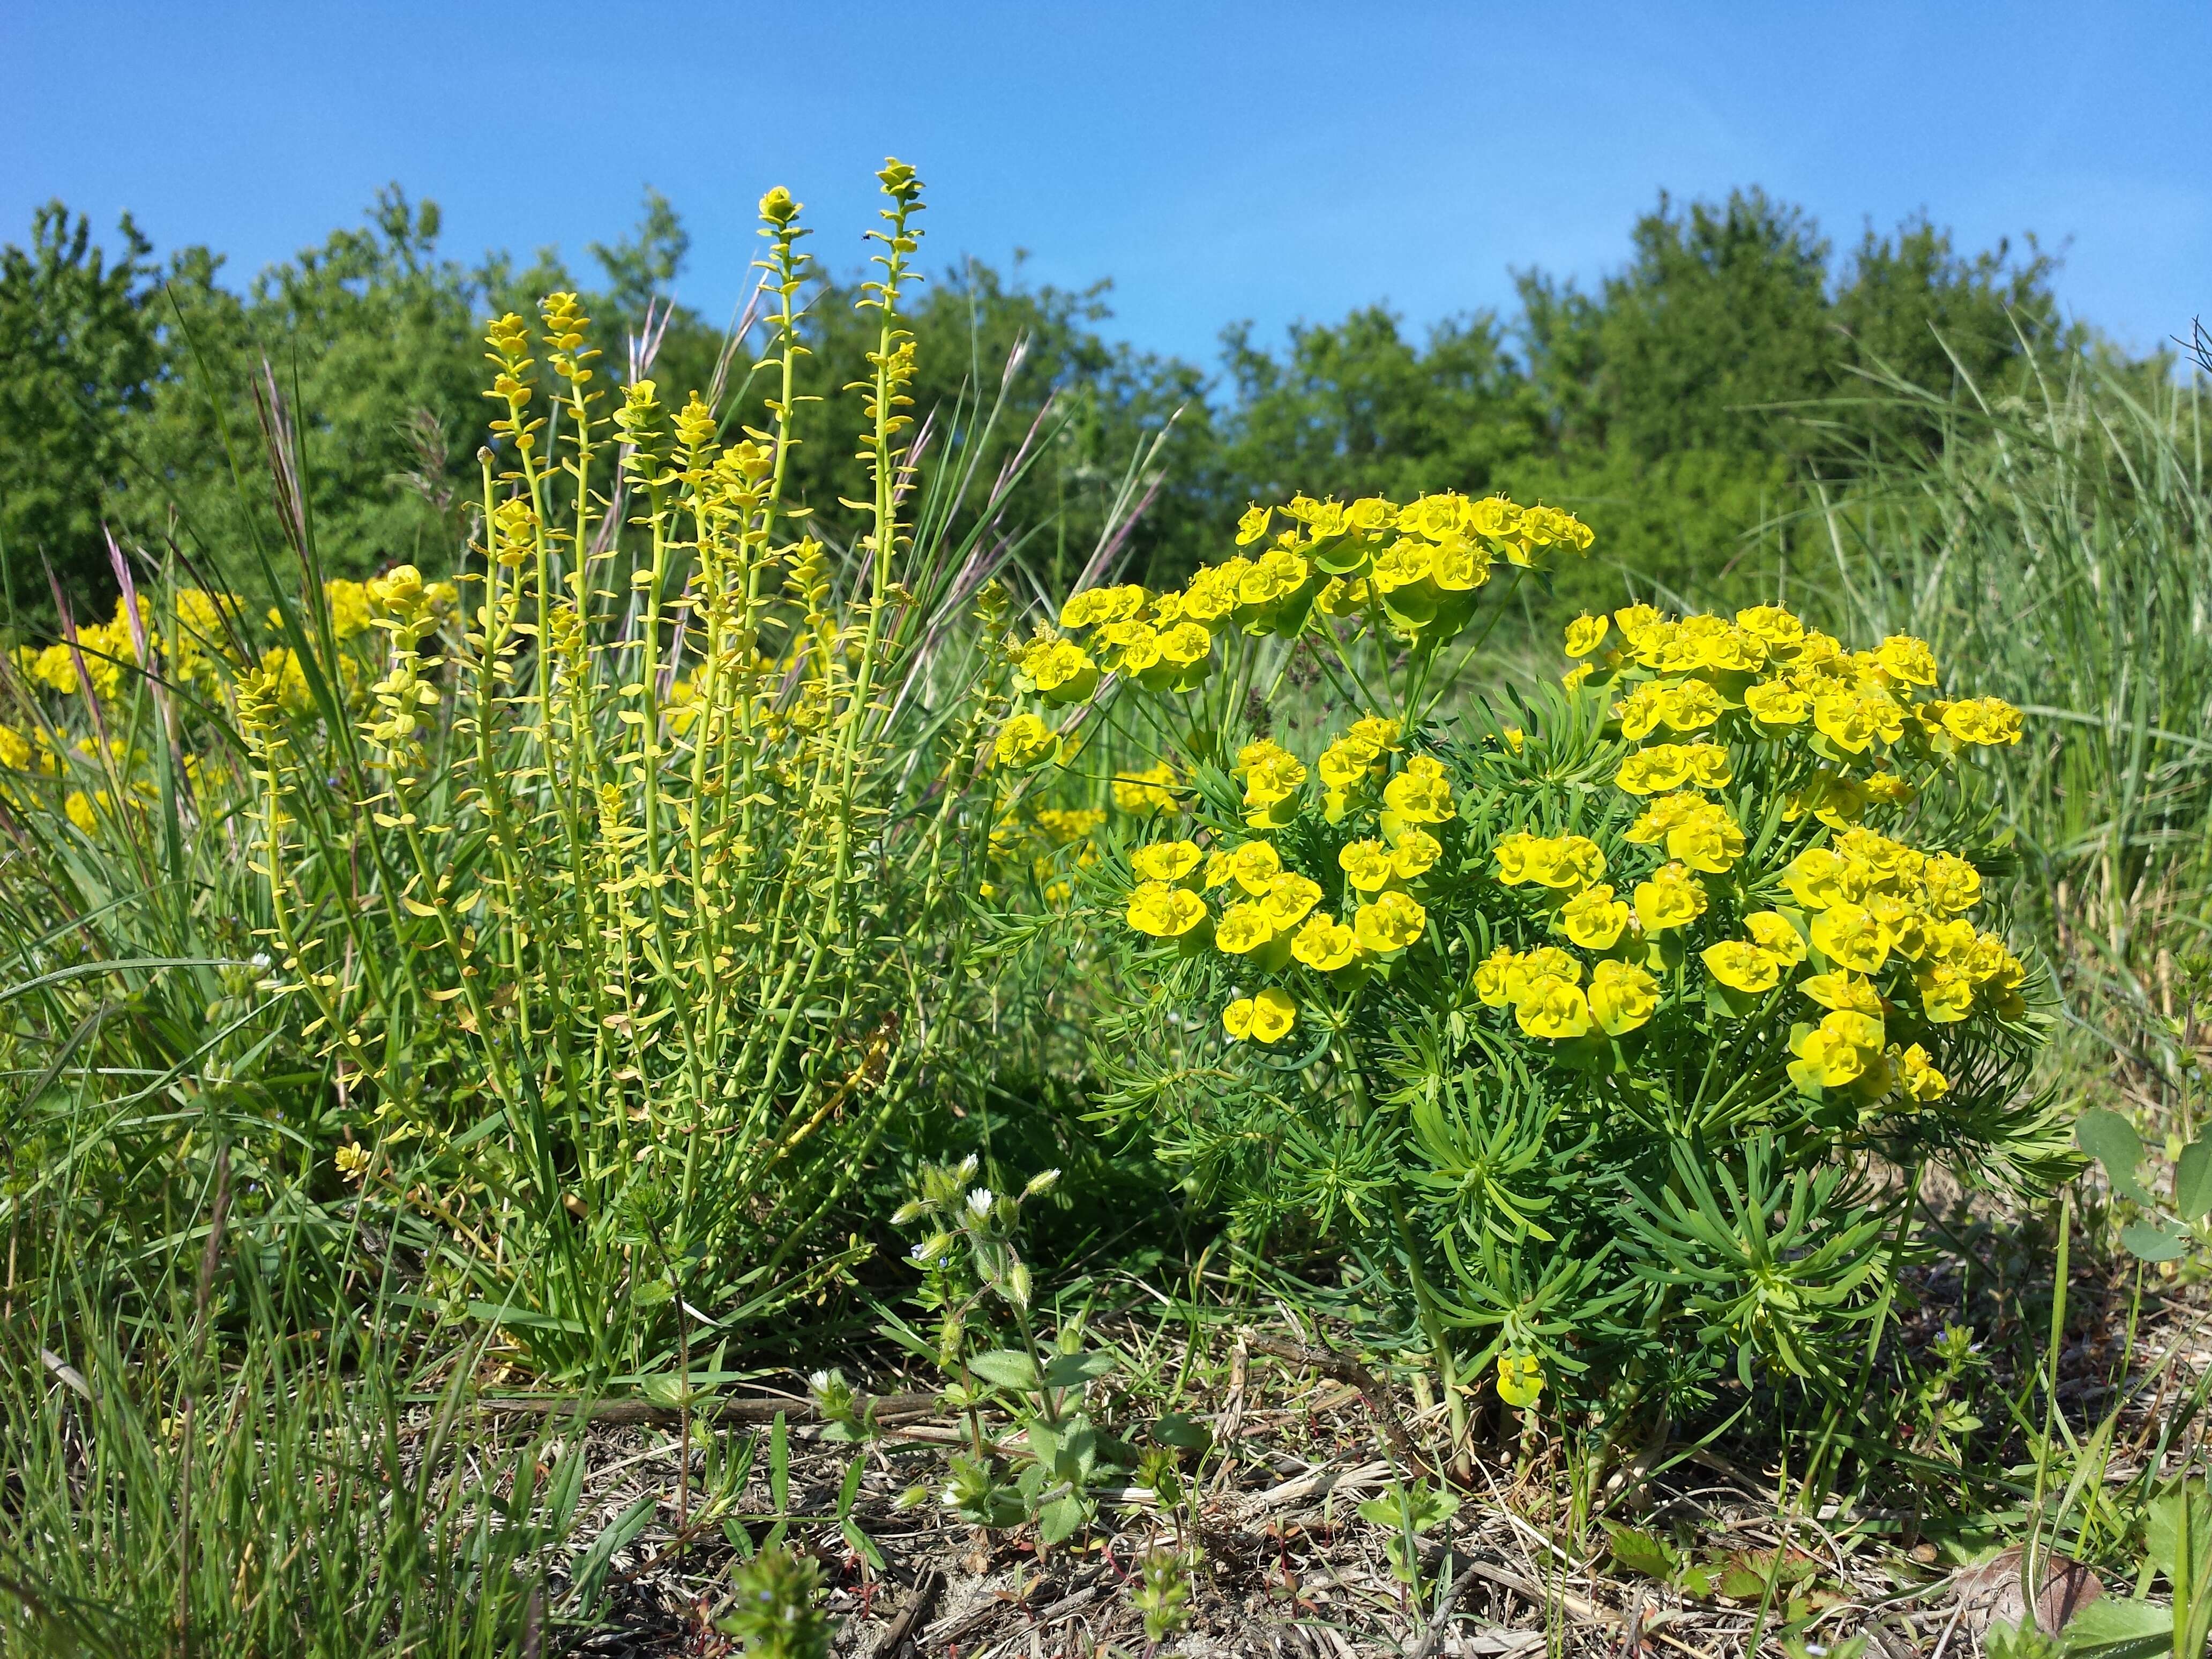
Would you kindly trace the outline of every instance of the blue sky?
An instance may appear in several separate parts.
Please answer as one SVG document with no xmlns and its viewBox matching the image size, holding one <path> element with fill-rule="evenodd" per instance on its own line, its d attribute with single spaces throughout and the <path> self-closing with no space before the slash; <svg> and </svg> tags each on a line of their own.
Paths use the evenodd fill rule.
<svg viewBox="0 0 2212 1659">
<path fill-rule="evenodd" d="M 57 194 L 106 227 L 126 207 L 162 247 L 203 240 L 230 254 L 233 282 L 359 216 L 387 180 L 442 204 L 449 254 L 557 244 L 572 260 L 630 226 L 647 183 L 672 198 L 695 236 L 681 296 L 719 314 L 740 294 L 759 191 L 785 182 L 806 202 L 823 257 L 857 264 L 874 168 L 889 152 L 916 162 L 929 184 L 928 262 L 1029 252 L 1032 277 L 1069 285 L 1111 276 L 1118 333 L 1211 362 L 1222 325 L 1249 318 L 1262 335 L 1382 299 L 1417 322 L 1513 302 L 1510 270 L 1532 264 L 1589 281 L 1625 258 L 1629 224 L 1664 188 L 1687 198 L 1755 183 L 1810 209 L 1839 245 L 1923 208 L 1971 247 L 2029 230 L 2065 251 L 2062 302 L 2139 350 L 2212 313 L 2212 5 L 1573 4 L 1055 4 L 559 5 L 7 3 L 0 7 L 0 240 L 21 240 L 33 205 Z"/>
</svg>

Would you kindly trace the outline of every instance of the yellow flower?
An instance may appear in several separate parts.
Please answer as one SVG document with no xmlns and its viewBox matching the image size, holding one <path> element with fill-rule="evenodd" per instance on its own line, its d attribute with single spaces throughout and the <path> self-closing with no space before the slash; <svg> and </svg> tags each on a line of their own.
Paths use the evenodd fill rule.
<svg viewBox="0 0 2212 1659">
<path fill-rule="evenodd" d="M 1609 958 L 1598 962 L 1593 969 L 1587 1000 L 1594 1018 L 1608 1035 L 1619 1036 L 1641 1027 L 1652 1018 L 1658 1006 L 1658 983 L 1644 967 Z"/>
<path fill-rule="evenodd" d="M 1327 616 L 1351 617 L 1370 602 L 1370 586 L 1364 576 L 1350 581 L 1341 578 L 1334 578 L 1323 586 L 1316 599 L 1316 607 Z"/>
<path fill-rule="evenodd" d="M 1422 906 L 1401 891 L 1385 891 L 1372 902 L 1359 905 L 1352 924 L 1360 949 L 1371 954 L 1384 955 L 1407 947 L 1420 938 L 1425 927 L 1426 914 Z"/>
<path fill-rule="evenodd" d="M 1948 1082 L 1943 1073 L 1935 1067 L 1924 1048 L 1916 1042 L 1905 1049 L 1897 1060 L 1905 1091 L 1911 1100 L 1923 1103 L 1937 1099 L 1948 1091 Z"/>
<path fill-rule="evenodd" d="M 1340 851 L 1338 861 L 1355 890 L 1376 893 L 1390 884 L 1397 877 L 1389 853 L 1380 840 L 1364 839 L 1349 842 Z"/>
<path fill-rule="evenodd" d="M 1490 578 L 1492 560 L 1486 550 L 1455 537 L 1438 547 L 1430 574 L 1436 586 L 1446 592 L 1468 592 L 1482 586 Z"/>
<path fill-rule="evenodd" d="M 1266 535 L 1273 515 L 1273 508 L 1255 505 L 1250 505 L 1240 518 L 1235 544 L 1240 547 L 1247 546 L 1263 538 Z"/>
<path fill-rule="evenodd" d="M 1623 737 L 1630 741 L 1640 741 L 1658 726 L 1662 704 L 1660 690 L 1649 683 L 1636 687 L 1626 697 L 1614 703 L 1612 713 L 1620 722 Z"/>
<path fill-rule="evenodd" d="M 1245 804 L 1249 810 L 1247 821 L 1257 826 L 1286 821 L 1287 815 L 1277 810 L 1291 801 L 1309 775 L 1306 767 L 1287 751 L 1269 741 L 1246 745 L 1239 753 L 1237 771 L 1246 778 Z"/>
<path fill-rule="evenodd" d="M 1237 556 L 1218 566 L 1202 568 L 1192 574 L 1182 596 L 1182 614 L 1188 618 L 1203 623 L 1221 620 L 1237 609 L 1238 584 L 1244 571 L 1250 568 L 1249 562 Z"/>
<path fill-rule="evenodd" d="M 1037 715 L 1025 713 L 1013 715 L 1000 727 L 994 745 L 993 755 L 994 764 L 1020 769 L 1033 766 L 1054 758 L 1060 747 L 1060 734 Z"/>
<path fill-rule="evenodd" d="M 1208 913 L 1205 902 L 1197 894 L 1160 880 L 1148 880 L 1139 884 L 1132 894 L 1125 916 L 1132 930 L 1156 938 L 1181 938 L 1204 922 Z"/>
<path fill-rule="evenodd" d="M 1243 890 L 1255 898 L 1266 895 L 1282 869 L 1279 853 L 1270 842 L 1255 840 L 1242 843 L 1228 854 L 1225 865 L 1227 878 L 1233 879 Z M 1214 885 L 1212 872 L 1209 868 L 1207 885 Z"/>
<path fill-rule="evenodd" d="M 1625 792 L 1637 796 L 1647 796 L 1678 789 L 1688 780 L 1688 758 L 1683 745 L 1662 743 L 1636 751 L 1625 757 L 1616 773 L 1615 785 Z"/>
<path fill-rule="evenodd" d="M 1863 896 L 1866 887 L 1864 875 L 1856 870 L 1841 856 L 1827 848 L 1808 848 L 1798 854 L 1783 872 L 1783 881 L 1791 894 L 1808 909 L 1820 910 Z"/>
<path fill-rule="evenodd" d="M 1561 677 L 1561 685 L 1570 691 L 1577 690 L 1595 672 L 1595 665 L 1586 661 L 1579 664 Z"/>
<path fill-rule="evenodd" d="M 1398 836 L 1392 846 L 1389 860 L 1395 873 L 1403 879 L 1413 880 L 1425 874 L 1433 866 L 1442 853 L 1442 844 L 1436 837 L 1419 829 L 1407 829 Z"/>
<path fill-rule="evenodd" d="M 370 1154 L 367 1148 L 352 1142 L 340 1144 L 334 1152 L 333 1163 L 341 1178 L 349 1182 L 357 1182 L 364 1176 L 370 1161 Z"/>
<path fill-rule="evenodd" d="M 1323 783 L 1332 788 L 1346 790 L 1365 779 L 1381 757 L 1381 750 L 1348 735 L 1328 744 L 1319 757 L 1318 770 Z"/>
<path fill-rule="evenodd" d="M 1754 673 L 1765 666 L 1769 654 L 1765 641 L 1741 629 L 1723 626 L 1700 641 L 1703 666 L 1727 673 Z"/>
<path fill-rule="evenodd" d="M 1723 807 L 1709 804 L 1705 809 L 1686 817 L 1668 831 L 1665 843 L 1668 854 L 1693 870 L 1713 874 L 1723 873 L 1742 857 L 1746 843 L 1741 830 Z"/>
<path fill-rule="evenodd" d="M 1239 579 L 1237 593 L 1242 606 L 1263 607 L 1276 603 L 1297 591 L 1307 580 L 1310 569 L 1307 559 L 1285 548 L 1279 547 L 1265 551 Z"/>
<path fill-rule="evenodd" d="M 1861 973 L 1876 972 L 1888 957 L 1893 940 L 1891 933 L 1870 911 L 1860 905 L 1844 902 L 1832 906 L 1813 919 L 1810 928 L 1813 945 L 1839 966 Z"/>
<path fill-rule="evenodd" d="M 1493 540 L 1502 540 L 1514 533 L 1522 515 L 1522 509 L 1502 495 L 1492 495 L 1473 503 L 1465 518 L 1466 527 L 1471 532 Z"/>
<path fill-rule="evenodd" d="M 1146 880 L 1170 883 L 1179 882 L 1194 872 L 1201 862 L 1201 851 L 1194 842 L 1185 840 L 1152 844 L 1137 849 L 1131 856 L 1131 866 L 1137 874 Z"/>
<path fill-rule="evenodd" d="M 1047 703 L 1057 705 L 1075 702 L 1089 696 L 1097 684 L 1100 672 L 1087 653 L 1071 639 L 1054 638 L 1037 641 L 1023 652 L 1020 665 Z"/>
<path fill-rule="evenodd" d="M 1408 824 L 1443 823 L 1455 816 L 1452 793 L 1441 763 L 1431 757 L 1416 756 L 1408 760 L 1403 770 L 1385 786 L 1384 805 L 1390 815 Z"/>
<path fill-rule="evenodd" d="M 1289 1033 L 1295 1023 L 1296 1007 L 1291 999 L 1279 989 L 1270 988 L 1260 991 L 1254 998 L 1235 1000 L 1224 1009 L 1223 1018 L 1224 1030 L 1231 1040 L 1249 1040 L 1263 1043 L 1273 1043 Z"/>
<path fill-rule="evenodd" d="M 1978 870 L 1965 860 L 1948 853 L 1939 853 L 1927 859 L 1921 871 L 1922 887 L 1928 903 L 1935 908 L 1953 915 L 1960 915 L 1979 903 L 1981 882 Z"/>
<path fill-rule="evenodd" d="M 1493 849 L 1501 884 L 1511 885 L 1532 882 L 1557 890 L 1578 890 L 1597 880 L 1605 872 L 1605 859 L 1596 843 L 1586 836 L 1540 837 L 1522 831 L 1504 837 Z"/>
<path fill-rule="evenodd" d="M 1679 683 L 1661 694 L 1660 717 L 1668 726 L 1676 731 L 1691 732 L 1712 725 L 1718 720 L 1723 709 L 1717 691 L 1705 680 L 1692 679 Z"/>
<path fill-rule="evenodd" d="M 1502 1007 L 1511 999 L 1514 975 L 1519 959 L 1516 952 L 1500 945 L 1475 969 L 1473 983 L 1475 994 L 1481 1002 L 1491 1007 Z"/>
<path fill-rule="evenodd" d="M 1113 781 L 1112 792 L 1115 805 L 1123 811 L 1136 813 L 1173 810 L 1178 802 L 1174 788 L 1178 781 L 1174 768 L 1164 761 L 1141 771 L 1119 775 Z"/>
<path fill-rule="evenodd" d="M 83 790 L 70 792 L 64 801 L 64 812 L 70 822 L 85 834 L 89 835 L 95 830 L 97 823 L 92 799 Z"/>
<path fill-rule="evenodd" d="M 1864 752 L 1876 738 L 1886 743 L 1896 742 L 1902 734 L 1902 710 L 1887 695 L 1836 692 L 1817 696 L 1814 701 L 1814 725 L 1840 749 L 1854 753 Z"/>
<path fill-rule="evenodd" d="M 1856 1012 L 1878 1017 L 1884 1012 L 1881 998 L 1869 981 L 1845 972 L 1832 971 L 1808 976 L 1798 983 L 1797 989 L 1814 1002 L 1831 1011 Z"/>
<path fill-rule="evenodd" d="M 2023 732 L 2021 711 L 2002 700 L 1994 696 L 1953 702 L 1944 708 L 1942 718 L 1944 729 L 1960 742 L 1989 746 L 2018 744 Z"/>
<path fill-rule="evenodd" d="M 1587 888 L 1567 902 L 1560 914 L 1566 936 L 1577 945 L 1591 951 L 1604 951 L 1615 944 L 1625 929 L 1630 915 L 1630 905 L 1615 898 L 1613 886 L 1601 884 Z"/>
<path fill-rule="evenodd" d="M 1327 912 L 1316 911 L 1309 915 L 1291 943 L 1291 953 L 1297 960 L 1316 971 L 1332 972 L 1352 964 L 1359 956 L 1353 928 L 1334 921 Z"/>
<path fill-rule="evenodd" d="M 1653 802 L 1625 834 L 1625 839 L 1637 845 L 1660 845 L 1672 830 L 1696 817 L 1707 809 L 1708 802 L 1694 792 L 1667 795 Z"/>
<path fill-rule="evenodd" d="M 1812 711 L 1813 699 L 1809 693 L 1785 681 L 1778 679 L 1753 685 L 1744 692 L 1744 707 L 1753 719 L 1766 726 L 1791 726 L 1802 723 Z"/>
<path fill-rule="evenodd" d="M 1802 641 L 1805 632 L 1802 621 L 1779 606 L 1762 605 L 1737 611 L 1735 617 L 1736 626 L 1772 648 L 1793 649 Z"/>
<path fill-rule="evenodd" d="M 1785 916 L 1776 911 L 1761 911 L 1745 915 L 1744 923 L 1754 944 L 1785 967 L 1793 967 L 1804 961 L 1808 952 L 1806 942 Z"/>
<path fill-rule="evenodd" d="M 1881 1026 L 1878 1020 L 1857 1012 L 1833 1012 L 1826 1017 L 1819 1026 L 1801 1033 L 1790 1045 L 1797 1060 L 1788 1067 L 1789 1076 L 1801 1086 L 1827 1088 L 1852 1083 L 1881 1060 Z"/>
<path fill-rule="evenodd" d="M 1893 635 L 1884 640 L 1874 653 L 1877 665 L 1892 681 L 1908 685 L 1933 686 L 1938 676 L 1933 653 L 1925 642 L 1911 636 Z"/>
<path fill-rule="evenodd" d="M 1708 946 L 1700 955 L 1711 976 L 1723 985 L 1744 994 L 1756 995 L 1770 991 L 1778 983 L 1782 963 L 1753 942 L 1729 939 Z"/>
<path fill-rule="evenodd" d="M 1263 903 L 1247 901 L 1232 904 L 1224 910 L 1216 929 L 1214 944 L 1225 954 L 1246 955 L 1271 943 L 1279 933 Z"/>
<path fill-rule="evenodd" d="M 1287 932 L 1305 918 L 1323 895 L 1320 884 L 1303 874 L 1286 872 L 1275 877 L 1261 904 L 1278 934 Z"/>
<path fill-rule="evenodd" d="M 1529 1035 L 1555 1040 L 1572 1039 L 1587 1034 L 1591 1022 L 1591 1010 L 1582 989 L 1565 979 L 1545 975 L 1531 980 L 1516 1006 L 1516 1018 L 1522 1030 Z"/>
<path fill-rule="evenodd" d="M 1348 738 L 1367 745 L 1378 752 L 1394 750 L 1397 747 L 1401 731 L 1400 722 L 1394 719 L 1368 714 L 1354 721 L 1346 734 Z"/>
<path fill-rule="evenodd" d="M 1584 614 L 1566 626 L 1565 643 L 1565 653 L 1574 659 L 1586 658 L 1602 643 L 1610 629 L 1610 622 L 1606 617 Z"/>
<path fill-rule="evenodd" d="M 1965 1018 L 1973 1007 L 1974 984 L 1966 970 L 1948 962 L 1938 962 L 1923 969 L 1916 978 L 1925 1017 L 1932 1023 L 1954 1023 Z"/>
<path fill-rule="evenodd" d="M 1703 886 L 1681 864 L 1673 863 L 1662 866 L 1650 878 L 1639 884 L 1634 893 L 1634 908 L 1645 933 L 1656 933 L 1687 926 L 1704 914 L 1708 902 Z"/>
<path fill-rule="evenodd" d="M 1497 1387 L 1500 1397 L 1505 1403 L 1519 1409 L 1534 1406 L 1545 1385 L 1540 1363 L 1534 1355 L 1500 1355 L 1497 1362 Z"/>
</svg>

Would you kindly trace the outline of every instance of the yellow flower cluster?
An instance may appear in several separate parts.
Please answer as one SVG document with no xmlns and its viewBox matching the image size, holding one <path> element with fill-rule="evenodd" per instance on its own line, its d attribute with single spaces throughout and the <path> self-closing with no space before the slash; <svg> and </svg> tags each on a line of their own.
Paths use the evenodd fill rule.
<svg viewBox="0 0 2212 1659">
<path fill-rule="evenodd" d="M 1419 941 L 1428 927 L 1428 911 L 1416 894 L 1440 860 L 1443 844 L 1416 823 L 1386 831 L 1391 837 L 1354 840 L 1342 847 L 1329 881 L 1339 895 L 1334 908 L 1323 908 L 1330 888 L 1312 876 L 1285 868 L 1275 843 L 1257 838 L 1206 849 L 1190 839 L 1155 842 L 1134 850 L 1130 861 L 1136 881 L 1124 917 L 1133 932 L 1197 950 L 1209 946 L 1262 974 L 1282 974 L 1294 963 L 1316 975 L 1358 976 Z M 1231 1037 L 1273 1043 L 1294 1028 L 1297 1006 L 1287 992 L 1271 987 L 1254 999 L 1237 999 L 1224 1014 L 1224 1029 Z M 1405 798 L 1421 810 L 1451 816 L 1450 790 L 1432 758 L 1415 756 L 1391 784 L 1410 776 L 1415 783 Z M 1248 778 L 1284 751 L 1257 744 L 1245 752 Z M 1304 767 L 1285 794 L 1260 808 L 1264 812 L 1296 799 Z M 1220 894 L 1218 915 L 1207 898 Z"/>
<path fill-rule="evenodd" d="M 1937 695 L 1938 667 L 1928 645 L 1907 635 L 1891 636 L 1871 651 L 1853 652 L 1778 605 L 1738 611 L 1733 619 L 1705 615 L 1669 620 L 1650 605 L 1635 605 L 1604 617 L 1584 616 L 1567 627 L 1567 653 L 1585 659 L 1565 678 L 1571 688 L 1602 675 L 1625 688 L 1612 708 L 1625 739 L 1640 744 L 1662 727 L 1676 733 L 1702 732 L 1735 714 L 1760 735 L 1775 736 L 1809 725 L 1823 752 L 1840 766 L 1904 744 L 1934 754 L 2017 743 L 2022 732 L 2019 712 L 1997 698 L 1948 700 Z M 1620 642 L 1595 656 L 1616 628 Z M 1657 781 L 1638 793 L 1673 786 Z"/>
<path fill-rule="evenodd" d="M 1042 629 L 1017 653 L 1022 680 L 1048 706 L 1080 702 L 1097 688 L 1103 672 L 1114 672 L 1155 691 L 1194 690 L 1214 668 L 1216 636 L 1224 629 L 1291 638 L 1321 617 L 1357 618 L 1406 641 L 1434 645 L 1463 629 L 1495 562 L 1538 568 L 1552 551 L 1587 552 L 1592 533 L 1570 514 L 1547 507 L 1522 507 L 1500 496 L 1478 500 L 1451 493 L 1426 495 L 1404 507 L 1376 496 L 1344 503 L 1299 496 L 1281 508 L 1254 507 L 1243 517 L 1238 547 L 1259 549 L 1199 569 L 1181 589 L 1154 593 L 1136 584 L 1084 590 L 1066 602 L 1056 630 Z M 1070 636 L 1088 632 L 1087 646 Z"/>
<path fill-rule="evenodd" d="M 1811 969 L 1793 988 L 1824 1012 L 1795 1035 L 1790 1074 L 1804 1089 L 1850 1087 L 1869 1101 L 1897 1090 L 1916 1103 L 1938 1098 L 1949 1086 L 1922 1045 L 1889 1042 L 1888 1019 L 1909 1000 L 1929 1025 L 1958 1022 L 1978 1006 L 2017 1019 L 2025 968 L 2000 939 L 1963 919 L 1981 900 L 1979 873 L 1954 853 L 1918 851 L 1857 822 L 1871 805 L 1910 800 L 1915 791 L 1893 763 L 1939 768 L 1966 746 L 2018 741 L 2020 714 L 1996 699 L 1947 700 L 1937 695 L 1938 665 L 1923 641 L 1896 635 L 1870 652 L 1850 652 L 1778 606 L 1671 621 L 1641 605 L 1569 625 L 1565 649 L 1585 662 L 1566 677 L 1571 689 L 1595 680 L 1609 687 L 1609 713 L 1629 750 L 1614 775 L 1620 790 L 1648 803 L 1622 839 L 1658 850 L 1666 861 L 1635 887 L 1629 903 L 1602 881 L 1605 857 L 1588 838 L 1512 833 L 1492 848 L 1498 882 L 1550 890 L 1556 928 L 1576 947 L 1604 954 L 1583 989 L 1582 962 L 1557 947 L 1497 952 L 1477 971 L 1477 994 L 1492 1006 L 1512 1006 L 1525 1032 L 1566 1040 L 1597 1027 L 1616 1036 L 1650 1020 L 1660 1006 L 1656 970 L 1680 961 L 1663 936 L 1696 924 L 1710 908 L 1705 878 L 1735 875 L 1732 897 L 1764 890 L 1788 902 L 1741 914 L 1742 933 L 1710 942 L 1697 956 L 1712 982 L 1739 999 L 1764 999 L 1801 967 Z M 1797 779 L 1781 817 L 1789 824 L 1812 814 L 1827 840 L 1802 847 L 1779 872 L 1741 872 L 1747 837 L 1727 805 L 1705 793 L 1726 790 L 1739 771 L 1729 743 L 1779 748 L 1770 775 Z M 1622 643 L 1591 661 L 1617 626 Z"/>
<path fill-rule="evenodd" d="M 1147 768 L 1116 775 L 1111 784 L 1112 795 L 1115 806 L 1125 812 L 1141 814 L 1173 811 L 1179 805 L 1178 778 L 1174 767 L 1164 760 Z"/>
</svg>

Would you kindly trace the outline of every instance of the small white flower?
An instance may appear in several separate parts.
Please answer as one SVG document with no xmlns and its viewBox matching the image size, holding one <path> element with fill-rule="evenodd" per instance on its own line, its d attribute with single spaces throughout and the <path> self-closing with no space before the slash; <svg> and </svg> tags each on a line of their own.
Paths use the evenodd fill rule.
<svg viewBox="0 0 2212 1659">
<path fill-rule="evenodd" d="M 967 1203 L 971 1212 L 979 1218 L 988 1214 L 994 1202 L 994 1195 L 988 1188 L 979 1188 L 971 1190 L 967 1196 Z"/>
</svg>

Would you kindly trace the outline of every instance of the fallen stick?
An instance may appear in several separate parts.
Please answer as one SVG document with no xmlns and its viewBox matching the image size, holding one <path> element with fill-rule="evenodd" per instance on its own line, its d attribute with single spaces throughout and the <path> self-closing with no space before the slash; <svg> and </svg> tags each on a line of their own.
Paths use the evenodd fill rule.
<svg viewBox="0 0 2212 1659">
<path fill-rule="evenodd" d="M 946 1582 L 944 1573 L 935 1566 L 926 1567 L 912 1600 L 896 1619 L 876 1649 L 872 1659 L 896 1659 L 933 1611 Z"/>
</svg>

